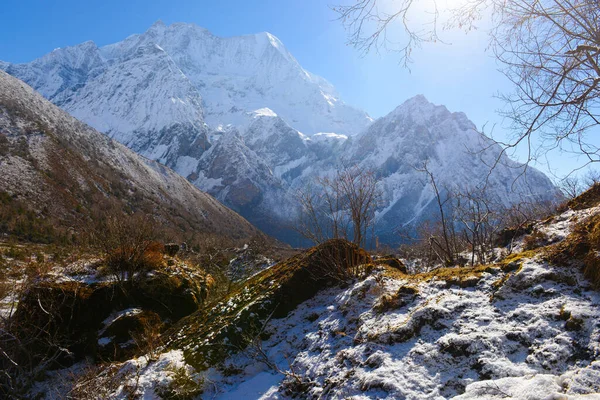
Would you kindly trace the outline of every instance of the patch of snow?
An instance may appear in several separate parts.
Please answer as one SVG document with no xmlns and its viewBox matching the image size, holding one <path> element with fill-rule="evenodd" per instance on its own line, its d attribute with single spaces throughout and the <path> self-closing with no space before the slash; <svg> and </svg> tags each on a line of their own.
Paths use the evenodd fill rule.
<svg viewBox="0 0 600 400">
<path fill-rule="evenodd" d="M 277 114 L 273 111 L 271 109 L 264 107 L 266 108 L 263 108 L 253 111 L 253 114 L 257 117 L 263 116 L 270 117 L 277 117 Z"/>
</svg>

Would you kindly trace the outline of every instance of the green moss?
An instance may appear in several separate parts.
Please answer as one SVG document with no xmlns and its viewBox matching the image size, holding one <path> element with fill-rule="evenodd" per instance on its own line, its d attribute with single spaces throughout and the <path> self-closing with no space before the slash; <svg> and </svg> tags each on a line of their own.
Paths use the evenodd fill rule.
<svg viewBox="0 0 600 400">
<path fill-rule="evenodd" d="M 333 240 L 308 250 L 276 265 L 251 278 L 221 301 L 210 308 L 201 310 L 181 321 L 166 334 L 169 347 L 183 349 L 186 361 L 200 371 L 217 364 L 231 354 L 241 350 L 261 331 L 266 320 L 271 317 L 276 318 L 284 317 L 300 303 L 314 296 L 319 290 L 340 283 L 339 270 L 359 271 L 358 265 L 371 263 L 370 255 L 349 242 L 341 240 Z"/>
<path fill-rule="evenodd" d="M 502 266 L 506 266 L 508 264 L 526 259 L 530 259 L 540 255 L 540 249 L 530 249 L 517 253 L 512 253 L 507 256 L 498 263 Z"/>
<path fill-rule="evenodd" d="M 377 259 L 376 261 L 375 259 L 375 264 L 380 265 L 386 265 L 393 268 L 398 270 L 406 275 L 407 271 L 406 267 L 402 262 L 402 261 L 395 257 L 391 255 L 389 255 Z"/>
<path fill-rule="evenodd" d="M 436 269 L 428 272 L 411 275 L 404 274 L 392 268 L 387 268 L 385 273 L 389 276 L 398 279 L 404 279 L 410 282 L 415 283 L 429 282 L 435 280 L 446 282 L 450 286 L 470 287 L 475 285 L 480 279 L 483 273 L 490 273 L 494 274 L 498 272 L 498 267 L 493 265 L 476 265 L 478 266 L 452 267 L 445 267 Z"/>
<path fill-rule="evenodd" d="M 204 380 L 201 378 L 195 378 L 191 376 L 186 369 L 182 367 L 183 368 L 172 368 L 173 374 L 172 381 L 164 387 L 160 387 L 157 389 L 157 393 L 160 398 L 166 400 L 192 400 L 197 398 L 204 390 Z"/>
</svg>

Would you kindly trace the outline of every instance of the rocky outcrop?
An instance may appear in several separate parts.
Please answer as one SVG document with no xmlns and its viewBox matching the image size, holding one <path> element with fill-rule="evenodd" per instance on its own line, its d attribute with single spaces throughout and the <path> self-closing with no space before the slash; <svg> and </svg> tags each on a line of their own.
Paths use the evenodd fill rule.
<svg viewBox="0 0 600 400">
<path fill-rule="evenodd" d="M 187 361 L 199 369 L 205 369 L 221 361 L 231 354 L 243 349 L 261 333 L 263 325 L 272 318 L 282 318 L 301 303 L 311 298 L 320 290 L 345 281 L 349 276 L 359 275 L 363 268 L 368 268 L 372 260 L 368 254 L 346 240 L 331 240 L 277 264 L 252 277 L 223 300 L 209 308 L 201 310 L 181 321 L 167 332 L 167 346 L 183 350 Z"/>
</svg>

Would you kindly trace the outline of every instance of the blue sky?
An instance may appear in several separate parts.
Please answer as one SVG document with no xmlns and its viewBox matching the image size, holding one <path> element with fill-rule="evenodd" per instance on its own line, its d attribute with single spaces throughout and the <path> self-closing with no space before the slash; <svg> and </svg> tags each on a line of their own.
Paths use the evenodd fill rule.
<svg viewBox="0 0 600 400">
<path fill-rule="evenodd" d="M 0 17 L 0 60 L 12 62 L 28 62 L 54 49 L 92 40 L 100 46 L 122 40 L 130 34 L 143 32 L 154 22 L 159 19 L 168 24 L 175 22 L 193 22 L 220 36 L 230 36 L 267 31 L 278 37 L 304 68 L 325 78 L 335 85 L 345 102 L 366 110 L 373 117 L 383 116 L 407 99 L 417 94 L 424 94 L 432 103 L 445 105 L 452 111 L 463 111 L 480 129 L 485 125 L 485 133 L 493 132 L 494 137 L 504 139 L 507 132 L 501 128 L 503 122 L 495 111 L 503 106 L 493 95 L 511 89 L 504 77 L 498 72 L 495 60 L 485 49 L 487 43 L 484 29 L 468 34 L 461 32 L 445 32 L 446 44 L 431 44 L 414 53 L 414 63 L 409 71 L 398 66 L 398 54 L 372 54 L 362 57 L 357 50 L 346 45 L 345 32 L 329 6 L 340 3 L 334 0 L 257 0 L 253 1 L 227 0 L 214 1 L 198 0 L 4 0 Z M 544 171 L 564 175 L 578 163 L 577 159 L 564 155 L 550 166 L 538 165 Z M 514 156 L 522 157 L 523 150 Z"/>
</svg>

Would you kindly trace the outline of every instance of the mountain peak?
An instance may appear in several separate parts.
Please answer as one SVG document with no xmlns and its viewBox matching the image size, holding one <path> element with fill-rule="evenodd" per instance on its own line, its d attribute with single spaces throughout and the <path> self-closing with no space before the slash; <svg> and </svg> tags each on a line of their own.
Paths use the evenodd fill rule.
<svg viewBox="0 0 600 400">
<path fill-rule="evenodd" d="M 274 35 L 268 32 L 262 32 L 256 35 L 260 37 L 265 37 L 272 46 L 278 49 L 287 51 L 285 47 L 281 41 Z"/>
<path fill-rule="evenodd" d="M 419 103 L 421 104 L 426 103 L 424 104 L 430 103 L 427 99 L 423 94 L 418 94 L 414 96 L 405 101 L 405 103 Z"/>
<path fill-rule="evenodd" d="M 440 116 L 448 114 L 449 116 L 451 113 L 444 105 L 436 105 L 428 101 L 424 95 L 419 94 L 408 99 L 395 109 L 383 118 L 394 118 L 405 116 L 409 116 L 414 119 L 415 122 L 420 121 L 422 122 L 435 115 Z"/>
</svg>

